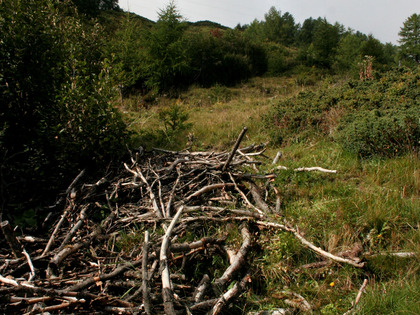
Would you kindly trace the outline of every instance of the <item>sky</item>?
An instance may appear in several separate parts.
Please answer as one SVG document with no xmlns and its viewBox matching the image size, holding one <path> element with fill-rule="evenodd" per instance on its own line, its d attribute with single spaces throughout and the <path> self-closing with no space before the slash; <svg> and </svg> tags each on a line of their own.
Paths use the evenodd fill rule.
<svg viewBox="0 0 420 315">
<path fill-rule="evenodd" d="M 175 0 L 174 2 L 179 12 L 186 20 L 193 22 L 207 20 L 221 24 L 232 28 L 239 24 L 249 24 L 255 19 L 263 22 L 264 16 L 273 6 L 283 14 L 288 11 L 294 18 L 296 23 L 302 24 L 309 17 L 315 18 L 322 17 L 332 24 L 338 22 L 346 27 L 363 33 L 367 35 L 371 34 L 383 43 L 390 43 L 398 45 L 398 33 L 408 17 L 415 13 L 420 14 L 420 0 L 276 0 L 182 0 Z M 133 12 L 154 21 L 158 20 L 158 12 L 169 4 L 171 0 L 119 0 L 119 5 L 123 10 Z"/>
</svg>

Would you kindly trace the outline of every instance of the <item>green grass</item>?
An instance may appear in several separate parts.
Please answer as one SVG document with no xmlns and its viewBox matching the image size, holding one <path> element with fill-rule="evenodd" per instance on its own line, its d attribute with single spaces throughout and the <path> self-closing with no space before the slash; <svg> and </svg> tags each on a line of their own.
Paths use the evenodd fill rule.
<svg viewBox="0 0 420 315">
<path fill-rule="evenodd" d="M 287 147 L 281 147 L 270 141 L 269 134 L 263 123 L 263 117 L 280 100 L 294 95 L 303 88 L 295 85 L 295 78 L 257 78 L 232 88 L 217 86 L 209 89 L 193 88 L 182 94 L 177 101 L 163 98 L 148 109 L 131 107 L 126 111 L 133 121 L 132 129 L 138 133 L 136 143 L 147 147 L 158 146 L 174 149 L 182 149 L 186 147 L 189 135 L 193 135 L 192 150 L 229 149 L 244 126 L 249 128 L 243 144 L 270 142 L 265 154 L 271 158 L 280 150 L 284 154 L 278 165 L 289 167 L 288 171 L 278 170 L 273 184 L 280 192 L 282 197 L 281 212 L 309 241 L 335 254 L 353 248 L 356 243 L 362 244 L 364 253 L 393 252 L 420 252 L 420 161 L 418 153 L 407 153 L 397 157 L 361 159 L 354 153 L 349 152 L 327 135 L 305 135 L 305 140 L 291 142 Z M 291 290 L 304 296 L 314 308 L 316 313 L 325 314 L 344 313 L 351 305 L 364 278 L 369 278 L 367 292 L 362 298 L 358 312 L 362 314 L 418 314 L 420 300 L 418 276 L 420 272 L 418 258 L 392 258 L 385 256 L 366 258 L 366 267 L 362 269 L 335 264 L 319 269 L 299 270 L 299 266 L 321 260 L 318 256 L 302 246 L 292 235 L 279 231 L 270 230 L 261 233 L 256 247 L 251 254 L 253 261 L 253 276 L 252 291 L 245 299 L 246 308 L 250 310 L 274 309 L 280 307 L 286 307 L 280 291 Z M 187 128 L 176 130 L 172 135 L 165 135 L 159 116 L 160 108 L 177 103 L 188 115 Z M 316 166 L 337 170 L 337 174 L 328 174 L 316 172 L 294 172 L 293 168 Z M 263 159 L 267 164 L 259 168 L 261 173 L 272 172 L 271 160 Z M 223 231 L 209 231 L 207 235 L 223 234 Z M 240 228 L 229 229 L 238 233 Z"/>
<path fill-rule="evenodd" d="M 419 299 L 420 293 L 420 282 L 418 278 L 415 278 L 408 281 L 406 279 L 394 280 L 388 282 L 375 284 L 367 289 L 361 300 L 355 313 L 356 314 L 416 314 L 420 314 L 420 303 Z"/>
</svg>

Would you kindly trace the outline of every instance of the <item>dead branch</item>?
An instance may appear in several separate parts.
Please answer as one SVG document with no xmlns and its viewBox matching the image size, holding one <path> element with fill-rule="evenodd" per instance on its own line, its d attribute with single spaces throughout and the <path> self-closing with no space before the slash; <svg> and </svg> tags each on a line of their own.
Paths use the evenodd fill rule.
<svg viewBox="0 0 420 315">
<path fill-rule="evenodd" d="M 204 296 L 205 292 L 210 284 L 210 279 L 208 275 L 206 274 L 205 274 L 197 287 L 194 292 L 193 296 L 193 300 L 197 303 L 202 301 Z"/>
<path fill-rule="evenodd" d="M 82 209 L 79 216 L 79 219 L 66 236 L 59 248 L 58 251 L 61 251 L 64 247 L 71 239 L 73 236 L 82 225 L 84 220 L 86 219 L 86 213 L 87 207 L 82 207 Z"/>
<path fill-rule="evenodd" d="M 238 186 L 235 181 L 232 175 L 232 174 L 229 173 L 229 175 L 233 183 L 235 188 L 241 196 L 247 205 L 255 210 L 260 214 L 263 215 L 264 213 L 264 212 L 255 206 L 250 202 L 246 196 Z"/>
<path fill-rule="evenodd" d="M 304 297 L 299 294 L 295 292 L 289 291 L 281 291 L 280 293 L 288 297 L 288 299 L 285 299 L 285 303 L 294 308 L 304 312 L 308 312 L 311 311 L 312 307 L 311 306 Z"/>
<path fill-rule="evenodd" d="M 73 201 L 71 198 L 68 205 L 65 209 L 62 215 L 53 232 L 42 254 L 41 253 L 41 257 L 43 257 L 49 252 L 50 248 L 54 242 L 55 240 L 55 238 L 61 227 L 61 226 L 66 218 L 69 211 L 73 209 L 74 205 Z"/>
<path fill-rule="evenodd" d="M 22 251 L 22 246 L 15 236 L 10 224 L 9 221 L 2 221 L 0 226 L 4 236 L 7 242 L 12 250 L 13 253 L 16 258 L 19 258 L 23 256 Z"/>
<path fill-rule="evenodd" d="M 174 227 L 182 212 L 184 207 L 181 206 L 172 220 L 168 228 L 162 241 L 162 244 L 160 252 L 160 262 L 162 278 L 162 293 L 165 313 L 170 315 L 175 314 L 175 311 L 173 303 L 173 293 L 171 284 L 170 279 L 170 274 L 168 261 L 169 241 L 170 236 Z"/>
<path fill-rule="evenodd" d="M 175 244 L 171 244 L 170 248 L 171 252 L 175 253 L 176 252 L 186 252 L 195 249 L 200 248 L 204 248 L 209 244 L 220 244 L 225 241 L 222 239 L 217 239 L 210 237 L 203 237 L 201 240 L 190 243 Z"/>
<path fill-rule="evenodd" d="M 30 275 L 28 279 L 28 282 L 31 282 L 35 277 L 35 269 L 29 254 L 28 253 L 24 248 L 22 252 L 25 257 L 26 257 L 28 264 L 30 268 Z"/>
<path fill-rule="evenodd" d="M 297 172 L 306 171 L 317 171 L 327 173 L 337 173 L 337 170 L 331 170 L 320 167 L 298 167 L 300 168 L 296 168 L 293 170 Z M 288 168 L 284 166 L 278 166 L 274 169 L 281 170 L 288 170 Z"/>
<path fill-rule="evenodd" d="M 364 265 L 364 263 L 359 263 L 352 260 L 343 258 L 332 254 L 327 252 L 308 241 L 295 229 L 289 226 L 277 223 L 271 222 L 257 221 L 257 224 L 267 227 L 272 227 L 279 228 L 285 231 L 293 233 L 299 240 L 302 244 L 308 247 L 318 254 L 324 257 L 332 260 L 337 262 L 349 264 L 359 268 L 362 268 Z"/>
<path fill-rule="evenodd" d="M 66 289 L 69 291 L 79 291 L 92 285 L 96 283 L 96 282 L 103 281 L 114 278 L 115 277 L 119 275 L 132 268 L 136 268 L 138 266 L 142 263 L 142 259 L 139 259 L 139 260 L 127 263 L 117 268 L 111 272 L 106 274 L 102 274 L 98 276 L 90 277 L 83 281 Z"/>
<path fill-rule="evenodd" d="M 298 172 L 303 171 L 317 171 L 327 173 L 337 173 L 337 171 L 335 170 L 331 170 L 325 169 L 321 167 L 299 167 L 301 168 L 297 168 L 293 170 Z"/>
<path fill-rule="evenodd" d="M 231 162 L 240 144 L 247 130 L 247 127 L 244 127 L 237 139 L 237 140 L 234 145 L 226 162 L 223 166 L 222 170 L 223 172 L 226 171 L 227 168 Z"/>
<path fill-rule="evenodd" d="M 255 202 L 258 208 L 262 209 L 267 214 L 272 212 L 269 206 L 264 202 L 263 198 L 262 198 L 258 188 L 253 182 L 249 182 L 250 187 L 250 191 Z"/>
<path fill-rule="evenodd" d="M 362 295 L 362 294 L 368 283 L 368 279 L 364 279 L 362 285 L 359 290 L 355 300 L 352 304 L 352 306 L 348 309 L 349 310 L 342 315 L 347 315 L 352 313 L 357 305 Z"/>
<path fill-rule="evenodd" d="M 143 245 L 143 251 L 142 272 L 142 276 L 143 280 L 142 284 L 143 302 L 146 314 L 152 314 L 152 310 L 151 312 L 152 307 L 150 299 L 150 295 L 149 278 L 147 266 L 148 264 L 149 240 L 149 232 L 145 230 L 145 237 Z"/>
<path fill-rule="evenodd" d="M 235 185 L 232 183 L 218 183 L 220 184 L 215 184 L 207 186 L 206 186 L 195 192 L 189 196 L 185 198 L 186 203 L 187 202 L 191 200 L 193 198 L 197 197 L 206 192 L 212 191 L 218 189 L 224 188 L 227 187 L 231 187 Z"/>
<path fill-rule="evenodd" d="M 245 288 L 247 284 L 248 283 L 249 283 L 251 279 L 249 274 L 247 274 L 240 282 L 235 284 L 232 288 L 225 293 L 216 301 L 210 314 L 215 315 L 221 313 L 223 309 L 229 302 L 231 300 L 240 294 Z"/>
<path fill-rule="evenodd" d="M 263 156 L 265 145 L 252 145 L 245 148 L 239 148 L 245 128 L 230 152 L 201 152 L 156 150 L 131 157 L 118 173 L 112 173 L 93 184 L 84 184 L 77 190 L 74 182 L 66 193 L 67 203 L 48 238 L 35 238 L 23 235 L 16 239 L 25 244 L 26 252 L 23 257 L 16 259 L 11 248 L 0 248 L 0 284 L 0 304 L 5 305 L 2 309 L 9 313 L 71 312 L 90 313 L 94 311 L 128 314 L 134 312 L 175 314 L 188 310 L 192 313 L 210 311 L 216 314 L 224 311 L 226 306 L 234 302 L 249 280 L 243 267 L 248 263 L 247 258 L 251 245 L 251 234 L 247 227 L 241 228 L 242 243 L 235 255 L 228 255 L 226 248 L 232 248 L 232 244 L 226 244 L 226 235 L 220 235 L 221 227 L 229 222 L 242 223 L 251 226 L 256 222 L 261 227 L 275 227 L 294 234 L 303 244 L 328 259 L 329 264 L 333 259 L 302 237 L 297 230 L 289 226 L 265 221 L 273 203 L 267 191 L 272 188 L 276 194 L 276 211 L 280 210 L 281 193 L 271 183 L 277 174 L 249 174 L 242 166 L 254 166 L 261 163 L 258 159 Z M 232 259 L 229 266 L 218 279 L 211 279 L 210 272 L 205 269 L 214 255 Z M 210 231 L 219 231 L 214 235 L 204 233 L 203 227 L 209 225 L 216 226 Z M 266 182 L 266 198 L 258 191 L 261 181 Z M 356 263 L 356 257 L 337 254 L 343 261 L 350 260 Z M 138 237 L 145 231 L 143 244 L 139 244 Z M 171 212 L 178 208 L 177 214 L 171 220 Z M 191 270 L 197 265 L 200 273 Z M 190 278 L 193 273 L 201 278 Z M 157 270 L 158 266 L 162 272 L 159 277 Z M 230 283 L 232 288 L 225 292 Z"/>
<path fill-rule="evenodd" d="M 234 276 L 245 263 L 245 258 L 249 249 L 251 245 L 251 237 L 250 233 L 246 227 L 243 227 L 241 231 L 242 239 L 243 237 L 243 242 L 241 247 L 235 257 L 234 261 L 225 271 L 221 277 L 216 280 L 213 285 L 213 289 L 217 294 L 223 291 L 227 283 L 231 281 Z"/>
<path fill-rule="evenodd" d="M 415 252 L 381 252 L 379 253 L 375 253 L 371 254 L 369 253 L 365 253 L 364 255 L 366 258 L 371 257 L 383 256 L 387 256 L 401 258 L 406 258 L 415 257 L 419 254 Z"/>
<path fill-rule="evenodd" d="M 278 151 L 275 157 L 272 162 L 273 165 L 277 164 L 278 160 L 282 157 L 282 152 Z"/>
</svg>

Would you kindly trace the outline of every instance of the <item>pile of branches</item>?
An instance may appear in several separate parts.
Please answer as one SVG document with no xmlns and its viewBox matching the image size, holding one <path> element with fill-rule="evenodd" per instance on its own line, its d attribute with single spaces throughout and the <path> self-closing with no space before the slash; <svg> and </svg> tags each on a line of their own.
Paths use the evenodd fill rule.
<svg viewBox="0 0 420 315">
<path fill-rule="evenodd" d="M 57 203 L 52 214 L 62 207 L 61 216 L 46 219 L 54 219 L 51 230 L 42 238 L 25 235 L 17 237 L 14 230 L 7 221 L 2 222 L 3 244 L 0 254 L 0 308 L 3 313 L 37 314 L 42 313 L 110 313 L 127 314 L 136 313 L 197 314 L 242 313 L 238 309 L 231 311 L 232 305 L 249 289 L 252 278 L 249 254 L 258 236 L 257 228 L 279 229 L 292 233 L 305 245 L 325 259 L 362 267 L 363 263 L 356 258 L 345 258 L 333 255 L 313 245 L 279 215 L 280 197 L 272 182 L 277 173 L 258 175 L 254 171 L 264 157 L 265 145 L 253 145 L 239 149 L 240 142 L 245 132 L 245 128 L 230 152 L 191 152 L 187 150 L 177 152 L 155 149 L 151 152 L 135 151 L 116 176 L 107 176 L 92 184 L 82 184 L 83 172 L 78 175 Z M 207 237 L 202 227 L 225 227 L 230 222 L 239 222 L 240 230 L 234 249 L 227 246 L 226 234 L 220 233 Z M 296 309 L 307 310 L 311 308 L 305 299 L 294 297 Z M 214 261 L 217 256 L 224 264 L 223 270 L 214 270 Z M 335 172 L 318 168 L 301 170 Z M 265 182 L 260 187 L 256 182 Z"/>
</svg>

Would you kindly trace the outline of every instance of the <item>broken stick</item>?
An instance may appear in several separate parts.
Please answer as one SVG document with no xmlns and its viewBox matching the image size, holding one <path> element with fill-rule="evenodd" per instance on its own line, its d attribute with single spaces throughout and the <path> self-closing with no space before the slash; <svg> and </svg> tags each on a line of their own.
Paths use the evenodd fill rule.
<svg viewBox="0 0 420 315">
<path fill-rule="evenodd" d="M 244 127 L 239 136 L 228 158 L 228 159 L 224 165 L 222 169 L 223 173 L 224 172 L 231 162 L 234 155 L 235 155 L 236 151 L 238 148 L 242 139 L 244 136 L 247 130 L 247 127 Z"/>
<path fill-rule="evenodd" d="M 295 229 L 289 226 L 277 223 L 271 222 L 257 221 L 257 224 L 268 227 L 275 227 L 293 233 L 299 240 L 302 244 L 308 247 L 320 255 L 327 258 L 337 262 L 350 264 L 361 269 L 364 265 L 364 263 L 358 263 L 353 260 L 340 257 L 332 254 L 316 246 L 307 240 Z"/>
</svg>

